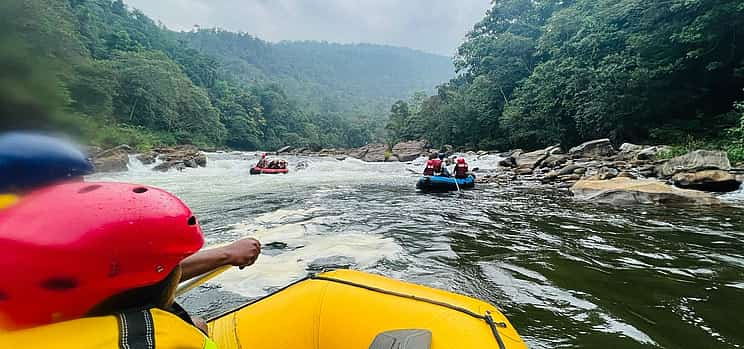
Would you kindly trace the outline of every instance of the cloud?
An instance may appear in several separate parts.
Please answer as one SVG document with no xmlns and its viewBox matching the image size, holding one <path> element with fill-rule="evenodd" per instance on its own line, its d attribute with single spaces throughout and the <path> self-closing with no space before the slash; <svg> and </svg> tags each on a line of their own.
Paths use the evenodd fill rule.
<svg viewBox="0 0 744 349">
<path fill-rule="evenodd" d="M 174 30 L 190 30 L 196 25 L 203 27 L 218 27 L 229 30 L 246 32 L 266 40 L 274 41 L 289 40 L 321 40 L 346 43 L 355 42 L 364 42 L 404 46 L 451 56 L 473 25 L 482 18 L 490 4 L 490 0 L 124 0 L 130 7 L 137 8 Z"/>
</svg>

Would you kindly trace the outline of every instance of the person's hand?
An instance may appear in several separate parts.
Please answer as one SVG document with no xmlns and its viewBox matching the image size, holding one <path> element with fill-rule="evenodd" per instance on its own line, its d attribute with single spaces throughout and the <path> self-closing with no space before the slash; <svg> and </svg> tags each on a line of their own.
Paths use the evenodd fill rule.
<svg viewBox="0 0 744 349">
<path fill-rule="evenodd" d="M 229 245 L 224 247 L 229 257 L 228 263 L 231 265 L 240 267 L 242 269 L 255 263 L 261 251 L 261 245 L 258 240 L 251 238 L 247 238 L 235 242 Z"/>
</svg>

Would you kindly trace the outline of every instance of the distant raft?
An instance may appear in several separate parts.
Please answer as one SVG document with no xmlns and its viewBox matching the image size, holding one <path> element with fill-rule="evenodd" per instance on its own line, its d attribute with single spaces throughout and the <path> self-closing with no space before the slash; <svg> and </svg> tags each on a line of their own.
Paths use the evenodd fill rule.
<svg viewBox="0 0 744 349">
<path fill-rule="evenodd" d="M 470 174 L 467 178 L 457 179 L 453 177 L 435 176 L 422 176 L 417 183 L 416 188 L 425 192 L 441 192 L 454 191 L 458 190 L 458 185 L 460 189 L 472 189 L 475 185 L 475 177 Z"/>
<path fill-rule="evenodd" d="M 208 321 L 209 335 L 220 349 L 260 348 L 265 349 L 391 349 L 527 349 L 526 345 L 506 317 L 493 306 L 480 300 L 444 291 L 407 283 L 358 271 L 339 270 L 311 276 L 275 293 Z"/>
<path fill-rule="evenodd" d="M 285 174 L 289 172 L 289 170 L 285 168 L 286 169 L 274 169 L 266 168 L 252 167 L 250 170 L 250 174 L 252 175 L 267 174 Z"/>
</svg>

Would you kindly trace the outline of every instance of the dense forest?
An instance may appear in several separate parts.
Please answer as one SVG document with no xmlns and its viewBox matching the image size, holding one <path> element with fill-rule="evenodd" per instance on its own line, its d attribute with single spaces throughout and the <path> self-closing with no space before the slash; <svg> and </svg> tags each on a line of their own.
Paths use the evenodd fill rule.
<svg viewBox="0 0 744 349">
<path fill-rule="evenodd" d="M 443 86 L 432 96 L 398 101 L 392 106 L 387 127 L 393 140 L 426 138 L 436 145 L 450 144 L 470 148 L 535 148 L 559 143 L 569 146 L 591 139 L 608 137 L 615 142 L 663 143 L 728 149 L 736 159 L 744 159 L 744 30 L 744 2 L 737 0 L 496 0 L 481 22 L 477 23 L 459 48 L 455 60 L 458 75 Z"/>
<path fill-rule="evenodd" d="M 250 83 L 257 81 L 272 81 L 281 85 L 291 97 L 303 103 L 303 109 L 321 113 L 339 113 L 384 121 L 387 117 L 387 110 L 392 103 L 401 96 L 409 96 L 423 89 L 434 90 L 433 86 L 443 83 L 453 76 L 453 64 L 448 58 L 408 49 L 368 44 L 340 44 L 321 42 L 291 42 L 269 43 L 244 33 L 234 33 L 218 29 L 201 29 L 196 31 L 179 33 L 179 38 L 202 53 L 218 58 L 224 70 L 240 81 Z"/>
<path fill-rule="evenodd" d="M 43 128 L 71 132 L 87 143 L 106 146 L 124 143 L 143 148 L 159 145 L 191 143 L 207 147 L 226 146 L 239 149 L 275 148 L 286 144 L 315 147 L 357 146 L 382 137 L 386 105 L 417 90 L 430 88 L 438 81 L 446 81 L 451 75 L 451 62 L 446 58 L 406 49 L 369 45 L 336 45 L 304 42 L 271 44 L 249 36 L 216 30 L 204 30 L 192 33 L 178 33 L 168 30 L 137 10 L 130 9 L 120 0 L 27 0 L 0 3 L 0 113 L 0 129 Z"/>
</svg>

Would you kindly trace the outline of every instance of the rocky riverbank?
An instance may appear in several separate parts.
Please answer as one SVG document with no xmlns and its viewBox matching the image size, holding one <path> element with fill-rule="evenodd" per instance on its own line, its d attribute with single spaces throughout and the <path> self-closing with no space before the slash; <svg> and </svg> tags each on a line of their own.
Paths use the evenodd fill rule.
<svg viewBox="0 0 744 349">
<path fill-rule="evenodd" d="M 482 183 L 496 183 L 504 185 L 516 180 L 531 180 L 564 188 L 569 188 L 576 198 L 580 200 L 617 204 L 638 203 L 671 204 L 718 204 L 718 199 L 710 193 L 722 193 L 738 190 L 742 182 L 736 174 L 740 171 L 733 169 L 725 152 L 717 151 L 698 150 L 667 160 L 660 157 L 668 148 L 664 146 L 644 146 L 625 143 L 617 151 L 607 138 L 584 143 L 565 152 L 558 145 L 531 152 L 517 150 L 507 153 L 497 169 L 483 174 L 479 180 Z"/>
<path fill-rule="evenodd" d="M 179 145 L 181 146 L 156 148 L 144 153 L 137 155 L 136 159 L 146 165 L 150 165 L 159 161 L 160 163 L 152 169 L 156 171 L 166 172 L 172 169 L 182 170 L 188 168 L 206 167 L 207 161 L 207 157 L 205 153 L 201 151 L 196 147 L 191 145 Z M 130 155 L 134 154 L 133 149 L 126 145 L 122 145 L 102 151 L 93 149 L 89 150 L 96 168 L 97 172 L 120 172 L 128 169 Z"/>
</svg>

